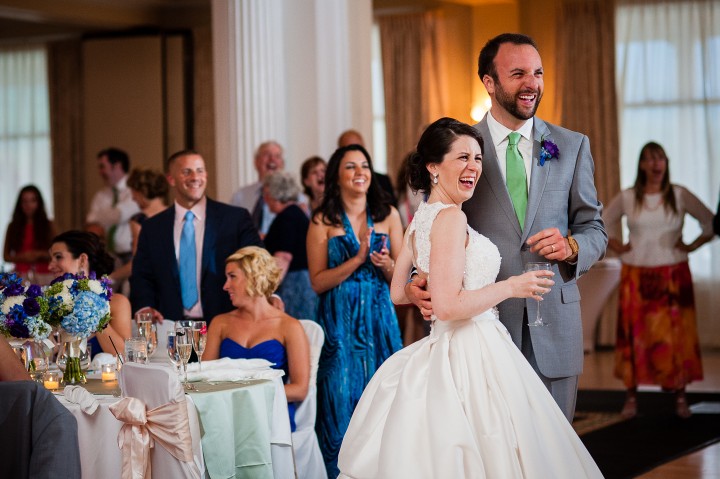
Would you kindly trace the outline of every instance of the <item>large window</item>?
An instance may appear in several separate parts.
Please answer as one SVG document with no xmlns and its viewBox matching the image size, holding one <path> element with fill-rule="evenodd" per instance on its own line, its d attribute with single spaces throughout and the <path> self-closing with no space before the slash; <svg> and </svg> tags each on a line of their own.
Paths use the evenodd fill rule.
<svg viewBox="0 0 720 479">
<path fill-rule="evenodd" d="M 0 47 L 0 175 L 3 185 L 0 189 L 0 225 L 3 244 L 7 227 L 12 215 L 18 192 L 26 184 L 35 184 L 42 192 L 49 215 L 52 216 L 53 207 L 49 109 L 46 52 L 42 46 L 23 46 L 21 47 Z M 2 268 L 7 270 L 8 264 Z"/>
<path fill-rule="evenodd" d="M 634 183 L 640 149 L 647 141 L 656 141 L 664 147 L 670 160 L 670 176 L 672 182 L 686 187 L 703 201 L 712 211 L 716 208 L 720 191 L 720 0 L 697 0 L 642 2 L 619 2 L 616 15 L 617 79 L 620 122 L 621 186 L 626 189 Z M 691 254 L 690 264 L 695 279 L 700 328 L 715 315 L 709 314 L 720 307 L 716 292 L 720 286 L 720 244 L 716 241 Z M 688 220 L 683 233 L 686 242 L 692 241 L 699 233 L 697 222 Z M 712 331 L 716 339 L 720 335 L 719 320 Z"/>
</svg>

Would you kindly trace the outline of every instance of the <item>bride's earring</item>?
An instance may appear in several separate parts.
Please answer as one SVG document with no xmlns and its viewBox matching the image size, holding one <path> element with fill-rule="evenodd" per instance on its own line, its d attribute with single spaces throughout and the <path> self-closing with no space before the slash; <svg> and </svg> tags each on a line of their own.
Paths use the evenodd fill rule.
<svg viewBox="0 0 720 479">
<path fill-rule="evenodd" d="M 438 176 L 440 176 L 436 173 L 435 172 L 433 179 L 433 184 L 438 184 Z"/>
</svg>

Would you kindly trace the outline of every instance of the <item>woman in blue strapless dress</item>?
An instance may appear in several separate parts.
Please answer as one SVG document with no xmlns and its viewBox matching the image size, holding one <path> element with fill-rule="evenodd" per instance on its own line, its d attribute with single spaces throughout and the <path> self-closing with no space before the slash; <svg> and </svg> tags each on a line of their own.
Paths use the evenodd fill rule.
<svg viewBox="0 0 720 479">
<path fill-rule="evenodd" d="M 208 328 L 207 343 L 202 359 L 211 360 L 223 357 L 252 359 L 261 358 L 272 362 L 275 368 L 285 371 L 284 379 L 292 432 L 295 428 L 294 418 L 295 403 L 304 400 L 307 394 L 310 375 L 309 341 L 300 322 L 271 305 L 268 300 L 278 286 L 280 279 L 280 271 L 273 257 L 263 248 L 250 246 L 242 248 L 226 259 L 225 273 L 227 278 L 223 288 L 229 295 L 235 310 L 214 317 Z"/>
<path fill-rule="evenodd" d="M 368 152 L 361 145 L 351 145 L 337 150 L 330 159 L 326 172 L 326 187 L 323 201 L 315 213 L 308 232 L 308 263 L 313 289 L 320 294 L 317 318 L 325 333 L 325 343 L 321 354 L 318 373 L 318 406 L 316 430 L 329 477 L 338 477 L 337 456 L 349 421 L 367 383 L 384 360 L 402 347 L 398 323 L 388 286 L 393 274 L 395 259 L 399 253 L 403 232 L 399 214 L 373 179 L 372 164 Z"/>
</svg>

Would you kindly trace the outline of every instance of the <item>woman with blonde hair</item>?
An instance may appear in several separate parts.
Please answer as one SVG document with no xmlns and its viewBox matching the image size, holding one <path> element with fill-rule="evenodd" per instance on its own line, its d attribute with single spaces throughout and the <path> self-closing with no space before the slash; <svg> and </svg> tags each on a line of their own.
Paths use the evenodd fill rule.
<svg viewBox="0 0 720 479">
<path fill-rule="evenodd" d="M 249 246 L 240 249 L 226 259 L 226 281 L 223 288 L 229 295 L 235 310 L 217 316 L 210 322 L 206 347 L 201 360 L 211 360 L 223 357 L 236 358 L 262 358 L 274 363 L 274 368 L 285 370 L 285 387 L 292 431 L 295 430 L 294 415 L 297 402 L 304 400 L 307 394 L 310 371 L 309 344 L 303 328 L 300 322 L 271 305 L 269 299 L 280 282 L 280 271 L 275 260 L 264 248 Z"/>
</svg>

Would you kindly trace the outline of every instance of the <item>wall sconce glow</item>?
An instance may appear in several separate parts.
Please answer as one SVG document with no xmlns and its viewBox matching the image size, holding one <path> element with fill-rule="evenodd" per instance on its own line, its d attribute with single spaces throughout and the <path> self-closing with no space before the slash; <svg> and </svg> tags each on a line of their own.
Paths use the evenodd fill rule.
<svg viewBox="0 0 720 479">
<path fill-rule="evenodd" d="M 491 107 L 491 101 L 488 97 L 481 103 L 483 104 L 478 104 L 472 107 L 470 114 L 472 119 L 476 122 L 480 122 L 486 113 Z"/>
</svg>

